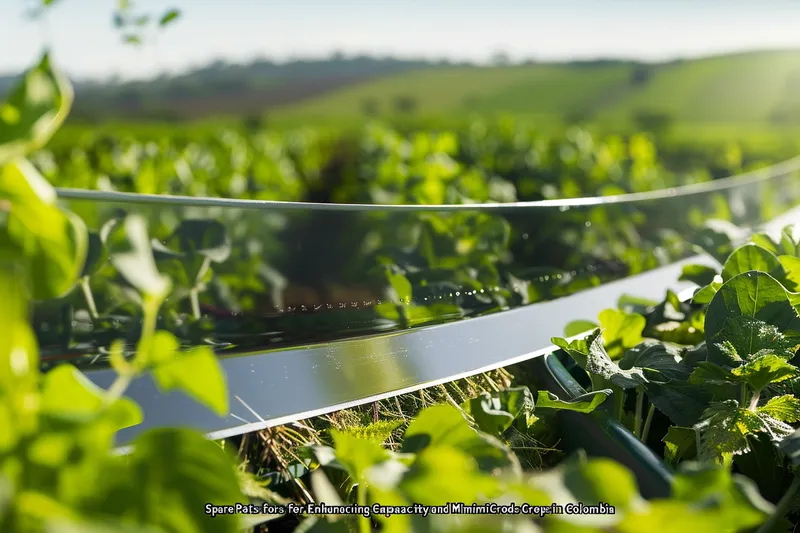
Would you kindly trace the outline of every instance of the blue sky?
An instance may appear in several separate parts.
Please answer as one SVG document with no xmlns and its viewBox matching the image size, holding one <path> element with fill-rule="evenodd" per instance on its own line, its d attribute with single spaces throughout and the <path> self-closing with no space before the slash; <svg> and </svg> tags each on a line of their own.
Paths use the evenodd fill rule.
<svg viewBox="0 0 800 533">
<path fill-rule="evenodd" d="M 184 11 L 181 19 L 158 36 L 150 46 L 137 50 L 123 46 L 110 21 L 114 0 L 59 0 L 44 21 L 28 21 L 23 16 L 25 0 L 3 0 L 0 4 L 0 72 L 18 71 L 31 64 L 45 45 L 50 45 L 58 62 L 73 76 L 94 78 L 151 76 L 162 71 L 179 71 L 217 59 L 239 62 L 261 57 L 284 59 L 294 56 L 324 56 L 337 49 L 348 54 L 363 53 L 418 57 L 484 60 L 500 49 L 517 58 L 533 57 L 544 60 L 608 57 L 621 57 L 658 60 L 752 49 L 800 47 L 800 0 L 444 0 L 173 0 L 133 0 L 136 9 L 158 14 L 173 6 Z"/>
</svg>

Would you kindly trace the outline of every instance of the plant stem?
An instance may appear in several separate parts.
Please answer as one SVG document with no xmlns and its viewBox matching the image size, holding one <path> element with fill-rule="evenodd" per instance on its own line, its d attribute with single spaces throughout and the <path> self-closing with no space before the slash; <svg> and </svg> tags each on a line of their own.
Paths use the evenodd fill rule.
<svg viewBox="0 0 800 533">
<path fill-rule="evenodd" d="M 796 474 L 792 483 L 787 491 L 782 497 L 776 506 L 774 511 L 766 521 L 758 529 L 755 533 L 767 533 L 774 530 L 778 523 L 785 518 L 791 504 L 795 499 L 800 489 L 800 474 Z"/>
<path fill-rule="evenodd" d="M 641 442 L 646 443 L 655 411 L 655 407 L 654 404 L 650 403 L 643 431 L 641 437 Z"/>
<path fill-rule="evenodd" d="M 618 422 L 622 423 L 624 412 L 625 396 L 625 392 L 622 388 L 617 388 L 614 392 L 617 412 L 617 416 Z"/>
<path fill-rule="evenodd" d="M 97 319 L 99 316 L 93 296 L 90 285 L 88 276 L 83 276 L 85 277 L 81 278 L 79 283 L 88 307 L 89 312 L 92 319 Z"/>
<path fill-rule="evenodd" d="M 132 376 L 129 374 L 119 374 L 111 385 L 106 391 L 105 404 L 109 405 L 120 399 L 124 394 L 132 380 Z"/>
<path fill-rule="evenodd" d="M 754 412 L 756 411 L 760 397 L 761 389 L 754 391 L 753 395 L 750 400 L 748 407 L 748 410 Z"/>
<path fill-rule="evenodd" d="M 197 288 L 193 287 L 190 291 L 190 296 L 192 311 L 193 315 L 196 320 L 200 320 L 201 314 L 199 304 L 199 292 Z"/>
<path fill-rule="evenodd" d="M 357 502 L 361 507 L 366 506 L 367 497 L 366 492 L 366 488 L 361 480 L 356 488 L 357 492 Z M 372 528 L 371 527 L 370 519 L 360 514 L 359 517 L 359 529 L 360 533 L 370 533 Z"/>
<path fill-rule="evenodd" d="M 634 434 L 638 439 L 641 435 L 642 415 L 643 408 L 644 394 L 643 388 L 639 385 L 636 389 L 636 407 L 634 425 Z"/>
</svg>

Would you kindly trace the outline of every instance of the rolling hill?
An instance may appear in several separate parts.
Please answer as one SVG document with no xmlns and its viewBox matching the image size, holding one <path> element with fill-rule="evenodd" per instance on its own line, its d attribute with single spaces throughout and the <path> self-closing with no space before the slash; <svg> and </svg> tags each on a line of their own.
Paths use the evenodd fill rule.
<svg viewBox="0 0 800 533">
<path fill-rule="evenodd" d="M 449 118 L 506 113 L 544 123 L 632 124 L 654 128 L 665 123 L 727 127 L 735 125 L 751 128 L 796 128 L 800 127 L 800 49 L 742 53 L 657 64 L 612 60 L 556 64 L 528 62 L 520 65 L 491 66 L 391 59 L 334 57 L 324 60 L 303 60 L 282 64 L 259 61 L 246 66 L 216 63 L 190 73 L 143 82 L 116 84 L 78 84 L 74 118 L 94 121 L 166 119 L 176 121 L 214 117 L 242 118 L 266 115 L 275 122 L 299 123 L 358 121 L 366 115 L 382 117 Z"/>
<path fill-rule="evenodd" d="M 791 124 L 800 126 L 800 51 L 771 51 L 746 53 L 651 65 L 618 63 L 578 64 L 547 64 L 501 67 L 430 69 L 402 73 L 341 88 L 307 101 L 284 107 L 273 114 L 277 117 L 326 119 L 351 117 L 362 112 L 365 102 L 370 101 L 374 109 L 392 112 L 394 102 L 401 96 L 415 101 L 415 112 L 424 115 L 437 115 L 510 113 L 546 120 L 587 120 L 607 122 L 627 122 L 639 115 L 666 116 L 679 123 Z"/>
</svg>

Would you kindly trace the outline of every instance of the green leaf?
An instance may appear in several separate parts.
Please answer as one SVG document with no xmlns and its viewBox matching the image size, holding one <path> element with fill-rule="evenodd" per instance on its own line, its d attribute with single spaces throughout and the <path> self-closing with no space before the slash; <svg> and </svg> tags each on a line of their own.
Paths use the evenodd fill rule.
<svg viewBox="0 0 800 533">
<path fill-rule="evenodd" d="M 642 370 L 634 368 L 629 370 L 624 370 L 611 360 L 605 350 L 601 336 L 601 330 L 598 329 L 583 339 L 569 342 L 561 338 L 552 338 L 553 343 L 563 349 L 585 370 L 592 376 L 596 376 L 604 381 L 625 389 L 630 389 L 647 382 Z"/>
<path fill-rule="evenodd" d="M 67 79 L 52 66 L 49 54 L 45 54 L 37 66 L 27 72 L 21 82 L 12 89 L 7 100 L 0 105 L 0 166 L 18 157 L 24 156 L 43 147 L 63 123 L 69 112 L 73 99 L 73 90 Z"/>
<path fill-rule="evenodd" d="M 691 264 L 683 267 L 679 281 L 689 281 L 694 283 L 701 287 L 711 284 L 717 274 L 717 270 L 708 266 L 700 264 Z"/>
<path fill-rule="evenodd" d="M 408 279 L 403 274 L 394 272 L 387 270 L 387 280 L 397 295 L 399 302 L 410 302 L 412 297 L 412 286 Z"/>
<path fill-rule="evenodd" d="M 4 259 L 12 259 L 22 265 L 29 277 L 27 284 L 32 291 L 33 298 L 42 300 L 63 297 L 73 288 L 83 267 L 87 246 L 86 228 L 81 219 L 74 215 L 66 213 L 57 207 L 55 191 L 30 162 L 24 159 L 19 159 L 0 168 L 0 215 L 8 211 L 5 225 L 0 227 L 0 250 L 3 250 Z M 8 209 L 3 208 L 4 203 L 9 203 Z"/>
<path fill-rule="evenodd" d="M 692 299 L 693 303 L 698 304 L 707 304 L 712 301 L 712 300 L 723 284 L 723 280 L 721 276 L 715 276 L 713 280 L 707 285 L 702 287 L 695 292 Z"/>
<path fill-rule="evenodd" d="M 621 465 L 609 459 L 603 458 L 594 458 L 587 460 L 579 455 L 563 462 L 556 468 L 531 477 L 529 485 L 549 492 L 556 503 L 582 502 L 586 505 L 595 505 L 602 502 L 615 506 L 618 514 L 623 514 L 632 509 L 642 506 L 644 502 L 639 493 L 635 478 L 631 472 Z M 595 517 L 605 523 L 600 517 Z"/>
<path fill-rule="evenodd" d="M 785 333 L 786 343 L 780 348 L 785 351 L 789 345 L 796 346 L 800 324 L 800 317 L 789 301 L 786 290 L 774 278 L 763 272 L 747 272 L 733 277 L 724 284 L 709 305 L 705 321 L 706 342 L 709 350 L 709 360 L 727 361 L 717 345 L 725 340 L 729 340 L 740 356 L 747 357 L 764 349 L 773 349 L 777 346 L 774 334 Z"/>
<path fill-rule="evenodd" d="M 768 273 L 774 276 L 779 277 L 783 275 L 781 265 L 777 257 L 771 252 L 752 243 L 748 243 L 736 249 L 729 257 L 723 265 L 722 276 L 723 281 L 727 281 L 740 274 L 750 271 L 756 271 Z"/>
<path fill-rule="evenodd" d="M 41 400 L 41 406 L 42 412 L 56 416 L 90 420 L 100 413 L 106 406 L 106 391 L 96 385 L 74 366 L 65 364 L 58 366 L 47 373 L 44 378 Z M 141 423 L 143 419 L 141 409 L 131 400 L 127 398 L 121 398 L 114 401 L 120 405 L 115 408 L 117 414 L 122 416 L 118 430 Z"/>
<path fill-rule="evenodd" d="M 481 472 L 477 467 L 476 459 L 466 451 L 451 447 L 434 445 L 427 448 L 419 454 L 403 477 L 399 486 L 400 491 L 411 501 L 425 505 L 444 505 L 450 502 L 474 503 L 496 495 L 501 491 L 498 479 L 486 473 Z"/>
<path fill-rule="evenodd" d="M 208 407 L 220 416 L 228 416 L 228 395 L 225 374 L 216 355 L 209 346 L 197 346 L 185 352 L 174 352 L 171 358 L 167 360 L 161 359 L 160 355 L 152 355 L 154 363 L 153 375 L 160 388 L 164 391 L 180 389 L 199 402 Z"/>
<path fill-rule="evenodd" d="M 642 341 L 642 333 L 646 325 L 646 319 L 642 316 L 638 314 L 631 314 L 615 309 L 606 309 L 599 314 L 599 318 L 600 326 L 603 330 L 603 338 L 609 357 L 613 360 L 619 359 L 627 348 L 632 348 Z"/>
<path fill-rule="evenodd" d="M 784 381 L 798 375 L 798 369 L 781 358 L 772 354 L 762 356 L 747 362 L 743 365 L 731 370 L 731 374 L 739 381 L 746 383 L 752 390 L 759 391 L 771 383 L 776 383 Z"/>
<path fill-rule="evenodd" d="M 124 226 L 129 246 L 127 250 L 112 253 L 110 258 L 113 265 L 125 279 L 129 283 L 140 292 L 159 301 L 165 298 L 171 287 L 169 279 L 159 273 L 156 267 L 147 233 L 147 227 L 144 218 L 138 215 L 131 215 L 126 218 Z"/>
<path fill-rule="evenodd" d="M 593 391 L 579 396 L 571 400 L 561 400 L 554 394 L 547 391 L 539 391 L 536 403 L 536 408 L 545 408 L 569 410 L 584 413 L 589 413 L 593 411 L 607 399 L 614 392 L 610 389 L 603 389 L 605 390 Z"/>
<path fill-rule="evenodd" d="M 793 423 L 800 422 L 800 399 L 791 394 L 787 394 L 770 398 L 768 402 L 758 408 L 759 412 L 785 423 Z"/>
<path fill-rule="evenodd" d="M 730 473 L 728 469 L 706 464 L 683 463 L 674 478 L 672 498 L 677 502 L 685 502 L 690 504 L 687 511 L 709 515 L 715 519 L 711 531 L 746 531 L 762 523 L 774 510 L 774 506 L 762 497 L 754 483 L 746 477 Z"/>
<path fill-rule="evenodd" d="M 785 285 L 788 290 L 797 292 L 800 287 L 800 258 L 794 256 L 784 255 L 780 255 L 778 259 L 782 267 L 785 274 L 783 280 Z"/>
<path fill-rule="evenodd" d="M 681 350 L 662 342 L 648 339 L 628 350 L 619 362 L 619 367 L 625 370 L 636 368 L 648 370 L 648 379 L 657 379 L 662 381 L 671 380 L 688 380 L 691 370 L 681 363 Z"/>
<path fill-rule="evenodd" d="M 791 427 L 762 413 L 754 412 L 747 409 L 739 408 L 738 402 L 734 400 L 727 400 L 710 405 L 705 415 L 705 420 L 695 426 L 698 436 L 698 459 L 703 460 L 716 459 L 726 454 L 737 455 L 750 451 L 750 444 L 747 437 L 759 433 L 767 433 L 773 440 L 778 441 L 792 433 Z"/>
<path fill-rule="evenodd" d="M 566 337 L 573 337 L 585 332 L 591 331 L 597 328 L 599 326 L 591 321 L 581 320 L 576 320 L 571 322 L 565 327 L 565 331 L 564 333 Z"/>
<path fill-rule="evenodd" d="M 796 255 L 797 253 L 798 243 L 794 236 L 795 232 L 795 226 L 791 224 L 782 228 L 781 235 L 781 250 L 783 254 L 792 255 Z"/>
<path fill-rule="evenodd" d="M 507 467 L 518 468 L 516 460 L 507 448 L 497 439 L 489 435 L 478 432 L 471 427 L 462 413 L 453 406 L 443 404 L 429 407 L 420 412 L 405 431 L 401 451 L 405 453 L 418 453 L 430 446 L 441 446 L 454 448 L 475 457 L 482 470 L 490 472 L 499 467 Z"/>
<path fill-rule="evenodd" d="M 38 406 L 30 399 L 36 397 L 39 389 L 39 354 L 36 339 L 28 321 L 28 309 L 24 279 L 19 270 L 0 263 L 0 322 L 2 329 L 0 336 L 0 451 L 5 451 L 16 445 L 19 439 L 34 432 L 37 426 L 37 416 Z"/>
<path fill-rule="evenodd" d="M 750 242 L 759 246 L 767 250 L 776 255 L 781 253 L 778 245 L 765 233 L 756 233 L 750 238 Z"/>
<path fill-rule="evenodd" d="M 99 232 L 91 231 L 88 235 L 88 247 L 87 256 L 80 277 L 91 276 L 101 269 L 108 262 L 108 251 L 106 247 L 106 242 L 109 234 L 116 226 L 120 221 L 117 219 L 111 219 L 104 225 Z"/>
<path fill-rule="evenodd" d="M 617 307 L 622 310 L 629 313 L 638 312 L 646 314 L 648 309 L 656 306 L 660 302 L 632 295 L 624 294 L 618 298 Z"/>
<path fill-rule="evenodd" d="M 480 430 L 487 433 L 498 437 L 506 431 L 520 415 L 526 415 L 526 421 L 530 421 L 534 407 L 533 397 L 528 387 L 522 386 L 494 392 L 482 392 L 478 397 L 465 401 L 461 406 L 467 414 L 471 415 Z"/>
<path fill-rule="evenodd" d="M 176 20 L 180 17 L 180 11 L 176 9 L 171 9 L 164 13 L 159 20 L 159 26 L 164 27 L 168 25 Z"/>
<path fill-rule="evenodd" d="M 694 425 L 701 417 L 712 398 L 711 393 L 704 387 L 676 380 L 671 380 L 666 382 L 650 382 L 644 385 L 649 400 L 657 409 L 669 418 L 672 423 L 682 426 Z"/>
<path fill-rule="evenodd" d="M 159 526 L 168 532 L 232 533 L 240 531 L 239 515 L 231 514 L 219 514 L 213 517 L 205 512 L 207 505 L 232 505 L 246 501 L 240 491 L 233 460 L 218 444 L 193 431 L 182 429 L 159 429 L 145 432 L 133 442 L 132 456 L 116 458 L 115 470 L 110 470 L 97 488 L 97 493 L 103 496 L 98 510 L 104 516 L 125 516 L 127 523 Z"/>
<path fill-rule="evenodd" d="M 685 457 L 696 454 L 696 432 L 693 428 L 676 426 L 670 426 L 662 441 L 665 445 L 664 458 L 667 463 L 674 467 Z"/>
</svg>

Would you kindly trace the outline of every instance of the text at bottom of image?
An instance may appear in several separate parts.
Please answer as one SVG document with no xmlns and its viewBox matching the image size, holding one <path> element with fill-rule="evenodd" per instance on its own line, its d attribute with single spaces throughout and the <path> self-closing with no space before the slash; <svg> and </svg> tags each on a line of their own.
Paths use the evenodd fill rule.
<svg viewBox="0 0 800 533">
<path fill-rule="evenodd" d="M 314 503 L 303 505 L 290 504 L 286 505 L 238 503 L 234 505 L 219 506 L 206 503 L 205 510 L 206 514 L 212 516 L 235 514 L 300 515 L 360 515 L 364 517 L 402 515 L 419 515 L 425 517 L 432 515 L 457 515 L 478 514 L 501 515 L 535 515 L 541 517 L 548 515 L 613 515 L 616 511 L 614 506 L 601 502 L 597 504 L 588 505 L 580 502 L 563 504 L 537 505 L 511 503 L 505 504 L 494 503 L 482 504 L 470 504 L 451 502 L 444 505 L 434 506 L 415 504 L 404 506 L 391 506 L 376 504 L 366 506 L 354 504 L 338 505 L 328 505 L 324 503 Z"/>
</svg>

